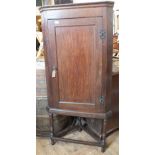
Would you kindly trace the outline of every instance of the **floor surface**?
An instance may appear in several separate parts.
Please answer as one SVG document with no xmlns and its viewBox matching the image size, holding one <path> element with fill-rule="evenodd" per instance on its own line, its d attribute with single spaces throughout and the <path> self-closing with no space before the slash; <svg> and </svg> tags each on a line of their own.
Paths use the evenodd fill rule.
<svg viewBox="0 0 155 155">
<path fill-rule="evenodd" d="M 36 141 L 36 155 L 118 155 L 119 153 L 119 133 L 120 132 L 116 131 L 107 138 L 107 148 L 105 152 L 103 154 L 100 147 L 84 145 L 71 143 L 60 142 L 60 141 L 55 144 L 56 145 L 51 145 L 50 140 L 51 139 L 45 138 L 37 138 Z M 76 131 L 78 132 L 75 132 L 65 136 L 67 138 L 77 139 L 82 140 L 86 140 L 93 141 L 95 140 L 86 133 L 84 131 L 80 132 Z"/>
</svg>

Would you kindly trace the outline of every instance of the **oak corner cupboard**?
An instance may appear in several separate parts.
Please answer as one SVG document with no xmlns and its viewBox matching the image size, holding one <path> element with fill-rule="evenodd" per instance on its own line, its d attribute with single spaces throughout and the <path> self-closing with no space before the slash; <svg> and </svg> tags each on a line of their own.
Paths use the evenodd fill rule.
<svg viewBox="0 0 155 155">
<path fill-rule="evenodd" d="M 48 96 L 48 109 L 50 118 L 51 130 L 50 136 L 52 144 L 59 140 L 69 142 L 100 146 L 103 152 L 105 150 L 106 128 L 107 119 L 112 115 L 111 106 L 112 73 L 112 50 L 113 44 L 112 40 L 113 32 L 112 33 L 113 25 L 113 2 L 109 1 L 105 2 L 70 4 L 50 6 L 45 6 L 40 8 L 42 16 L 42 26 L 44 38 L 46 73 Z M 68 129 L 59 133 L 54 133 L 53 114 L 72 116 L 76 118 Z M 89 132 L 98 142 L 91 142 L 62 138 L 68 131 L 75 129 L 84 130 Z M 102 120 L 102 126 L 99 138 L 90 130 L 86 124 L 86 118 L 94 118 Z"/>
</svg>

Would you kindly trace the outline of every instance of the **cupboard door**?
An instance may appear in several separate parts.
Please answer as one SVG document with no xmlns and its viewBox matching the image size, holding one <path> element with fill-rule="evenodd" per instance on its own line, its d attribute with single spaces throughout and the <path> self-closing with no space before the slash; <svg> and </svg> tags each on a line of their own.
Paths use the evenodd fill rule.
<svg viewBox="0 0 155 155">
<path fill-rule="evenodd" d="M 49 69 L 51 78 L 52 96 L 52 103 L 51 104 L 53 108 L 58 108 L 72 110 L 76 110 L 92 112 L 103 112 L 103 104 L 100 103 L 100 97 L 104 95 L 104 85 L 105 63 L 103 63 L 106 59 L 105 51 L 103 50 L 104 45 L 103 41 L 100 37 L 100 32 L 104 26 L 101 16 L 95 18 L 87 18 L 65 19 L 60 19 L 56 20 L 48 19 L 48 49 L 47 51 L 50 58 L 48 59 L 49 63 Z"/>
</svg>

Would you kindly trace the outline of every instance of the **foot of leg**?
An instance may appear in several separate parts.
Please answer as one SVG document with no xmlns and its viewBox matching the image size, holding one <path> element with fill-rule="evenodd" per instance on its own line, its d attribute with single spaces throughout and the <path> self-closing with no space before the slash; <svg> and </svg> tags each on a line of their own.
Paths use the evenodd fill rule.
<svg viewBox="0 0 155 155">
<path fill-rule="evenodd" d="M 105 146 L 102 146 L 101 148 L 101 152 L 105 152 Z"/>
<path fill-rule="evenodd" d="M 54 145 L 55 143 L 55 142 L 52 138 L 51 140 L 51 145 Z"/>
<path fill-rule="evenodd" d="M 78 131 L 81 132 L 82 130 L 82 128 L 79 128 Z"/>
</svg>

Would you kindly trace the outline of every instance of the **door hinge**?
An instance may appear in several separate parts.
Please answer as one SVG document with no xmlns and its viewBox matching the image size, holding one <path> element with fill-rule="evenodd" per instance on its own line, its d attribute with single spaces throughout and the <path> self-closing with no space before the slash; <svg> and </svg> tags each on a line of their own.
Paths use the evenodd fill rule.
<svg viewBox="0 0 155 155">
<path fill-rule="evenodd" d="M 99 98 L 99 102 L 100 104 L 104 104 L 104 96 L 100 96 Z"/>
<path fill-rule="evenodd" d="M 106 32 L 104 30 L 100 30 L 99 34 L 101 39 L 104 39 L 105 37 Z"/>
</svg>

